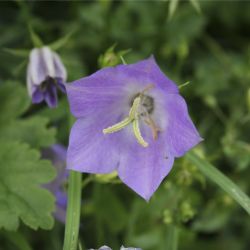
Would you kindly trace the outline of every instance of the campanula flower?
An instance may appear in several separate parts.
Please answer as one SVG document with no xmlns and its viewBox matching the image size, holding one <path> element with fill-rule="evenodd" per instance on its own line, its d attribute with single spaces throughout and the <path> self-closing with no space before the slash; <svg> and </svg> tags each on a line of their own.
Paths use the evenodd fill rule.
<svg viewBox="0 0 250 250">
<path fill-rule="evenodd" d="M 148 200 L 171 169 L 176 157 L 180 157 L 202 140 L 189 116 L 186 103 L 180 94 L 177 86 L 163 74 L 153 57 L 134 64 L 104 68 L 89 76 L 67 85 L 66 89 L 72 113 L 77 119 L 71 131 L 67 159 L 67 167 L 76 171 L 91 173 L 107 173 L 117 170 L 120 179 L 132 189 L 145 199 Z"/>
<path fill-rule="evenodd" d="M 57 53 L 53 52 L 49 47 L 44 47 L 40 48 L 35 48 L 31 51 L 29 61 L 27 73 L 27 82 L 28 92 L 32 100 L 32 103 L 39 103 L 45 100 L 49 107 L 53 108 L 57 106 L 57 89 L 59 89 L 63 92 L 65 92 L 64 84 L 66 80 L 67 74 L 64 66 L 60 58 Z"/>
<path fill-rule="evenodd" d="M 51 160 L 51 161 L 57 172 L 57 177 L 51 183 L 44 185 L 44 186 L 54 194 L 56 198 L 56 210 L 54 214 L 55 218 L 60 221 L 64 223 L 65 223 L 66 214 L 67 200 L 67 195 L 65 191 L 63 186 L 66 181 L 68 176 L 68 172 L 66 169 L 66 149 L 63 145 L 55 144 L 49 148 L 42 151 L 42 158 Z"/>
</svg>

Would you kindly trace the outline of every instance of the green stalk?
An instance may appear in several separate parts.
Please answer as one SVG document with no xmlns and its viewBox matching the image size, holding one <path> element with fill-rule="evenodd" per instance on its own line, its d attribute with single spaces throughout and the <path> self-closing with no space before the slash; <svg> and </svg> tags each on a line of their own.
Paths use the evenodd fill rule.
<svg viewBox="0 0 250 250">
<path fill-rule="evenodd" d="M 167 231 L 167 239 L 166 246 L 165 246 L 167 250 L 177 250 L 178 248 L 178 235 L 179 237 L 178 232 L 179 231 L 177 227 L 178 226 L 172 225 L 170 225 Z"/>
<path fill-rule="evenodd" d="M 245 209 L 248 214 L 250 214 L 250 198 L 234 183 L 214 166 L 198 156 L 198 155 L 192 152 L 188 152 L 186 156 L 189 161 L 196 165 L 199 170 L 208 178 L 215 183 L 226 192 L 240 205 Z"/>
<path fill-rule="evenodd" d="M 71 170 L 70 173 L 69 177 L 68 198 L 67 210 L 66 219 L 65 230 L 64 241 L 63 250 L 76 250 L 77 248 L 78 241 L 79 227 L 80 222 L 81 200 L 81 173 L 77 172 Z"/>
</svg>

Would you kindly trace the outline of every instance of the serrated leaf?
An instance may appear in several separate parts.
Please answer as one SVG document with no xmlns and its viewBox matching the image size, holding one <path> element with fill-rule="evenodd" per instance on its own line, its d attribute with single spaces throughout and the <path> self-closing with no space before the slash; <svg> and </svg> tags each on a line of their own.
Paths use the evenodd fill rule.
<svg viewBox="0 0 250 250">
<path fill-rule="evenodd" d="M 34 147 L 44 147 L 52 145 L 55 141 L 55 137 L 56 131 L 54 128 L 48 128 L 47 126 L 49 121 L 46 117 L 33 116 L 33 117 L 20 120 L 14 120 L 6 124 L 4 124 L 0 125 L 0 140 L 2 140 L 26 142 Z"/>
<path fill-rule="evenodd" d="M 20 115 L 25 111 L 26 111 L 30 104 L 30 101 L 28 96 L 27 91 L 20 83 L 7 83 L 1 86 L 0 87 L 0 112 L 1 114 L 0 119 L 0 123 L 6 123 L 11 119 L 18 117 Z"/>
<path fill-rule="evenodd" d="M 0 228 L 4 228 L 8 230 L 15 230 L 18 228 L 20 219 L 28 226 L 34 229 L 42 228 L 43 229 L 51 229 L 54 221 L 51 214 L 54 210 L 54 206 L 55 200 L 52 194 L 40 185 L 50 182 L 55 176 L 55 171 L 49 161 L 39 159 L 40 157 L 39 152 L 30 148 L 27 144 L 16 142 L 12 142 L 0 141 Z"/>
<path fill-rule="evenodd" d="M 0 110 L 1 114 L 0 119 L 0 140 L 26 142 L 35 147 L 45 147 L 50 145 L 55 142 L 55 136 L 56 130 L 53 128 L 48 128 L 48 124 L 49 122 L 48 118 L 36 116 L 28 117 L 30 118 L 16 119 L 16 118 L 25 112 L 29 106 L 30 102 L 29 98 L 27 94 L 27 90 L 22 86 L 16 83 L 8 83 L 0 86 Z"/>
</svg>

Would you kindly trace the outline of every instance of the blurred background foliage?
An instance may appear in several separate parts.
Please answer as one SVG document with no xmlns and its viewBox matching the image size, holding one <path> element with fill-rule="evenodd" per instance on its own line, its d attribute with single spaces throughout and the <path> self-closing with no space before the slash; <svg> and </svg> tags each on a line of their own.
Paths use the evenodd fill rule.
<svg viewBox="0 0 250 250">
<path fill-rule="evenodd" d="M 0 99 L 2 128 L 1 140 L 16 140 L 26 143 L 38 151 L 54 142 L 67 144 L 70 126 L 68 104 L 65 96 L 61 96 L 58 108 L 50 110 L 44 104 L 26 107 L 21 111 L 16 111 L 20 95 L 19 88 L 25 89 L 26 81 L 27 52 L 33 47 L 28 27 L 30 25 L 47 45 L 57 41 L 55 45 L 67 69 L 69 82 L 92 73 L 104 65 L 121 63 L 120 54 L 128 64 L 146 58 L 153 54 L 163 71 L 179 85 L 190 80 L 190 84 L 180 90 L 188 103 L 190 113 L 202 136 L 205 140 L 196 150 L 201 155 L 216 166 L 249 194 L 250 162 L 250 17 L 250 1 L 200 1 L 198 10 L 192 3 L 197 1 L 180 1 L 173 12 L 170 1 L 96 1 L 34 2 L 17 1 L 0 3 L 0 86 L 7 83 L 15 90 L 2 94 Z M 250 246 L 250 221 L 247 213 L 226 194 L 202 175 L 197 168 L 183 157 L 175 162 L 173 170 L 160 187 L 148 204 L 114 178 L 84 176 L 84 182 L 80 236 L 82 248 L 98 247 L 105 244 L 117 250 L 121 244 L 140 247 L 145 250 L 173 250 L 177 249 L 182 250 L 247 250 Z M 0 250 L 18 249 L 23 250 L 37 249 L 56 250 L 62 249 L 64 225 L 57 221 L 51 231 L 40 230 L 34 231 L 21 223 L 17 232 L 0 230 Z M 9 122 L 8 116 L 14 112 L 20 117 L 17 122 Z M 34 129 L 36 138 L 29 135 L 29 129 Z M 116 44 L 114 49 L 107 50 Z"/>
</svg>

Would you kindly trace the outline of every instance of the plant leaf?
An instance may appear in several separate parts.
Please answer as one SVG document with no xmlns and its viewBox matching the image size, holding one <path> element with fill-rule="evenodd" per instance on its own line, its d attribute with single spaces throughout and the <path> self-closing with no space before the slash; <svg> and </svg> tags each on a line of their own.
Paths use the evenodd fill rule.
<svg viewBox="0 0 250 250">
<path fill-rule="evenodd" d="M 31 39 L 33 43 L 34 48 L 35 47 L 39 47 L 38 48 L 43 46 L 43 43 L 41 39 L 34 31 L 31 25 L 29 25 L 29 30 Z"/>
<path fill-rule="evenodd" d="M 7 48 L 3 48 L 3 51 L 12 55 L 15 56 L 23 58 L 28 58 L 29 56 L 30 51 L 25 49 L 15 49 Z"/>
<path fill-rule="evenodd" d="M 73 30 L 64 36 L 59 39 L 48 45 L 52 50 L 57 50 L 65 46 L 68 41 L 69 43 L 70 38 L 74 35 L 75 32 L 76 34 L 76 29 L 73 29 Z"/>
<path fill-rule="evenodd" d="M 39 159 L 40 156 L 38 151 L 32 149 L 25 143 L 0 141 L 0 228 L 4 228 L 8 230 L 15 230 L 18 228 L 20 219 L 27 225 L 33 229 L 43 228 L 44 229 L 51 229 L 54 221 L 51 214 L 54 210 L 54 198 L 50 192 L 40 186 L 47 183 L 55 177 L 55 171 L 49 161 Z"/>
<path fill-rule="evenodd" d="M 194 153 L 193 152 L 189 152 L 186 156 L 189 161 L 196 165 L 201 172 L 212 181 L 214 182 L 226 192 L 240 205 L 250 214 L 250 198 L 234 183 L 227 177 L 211 164 Z"/>
<path fill-rule="evenodd" d="M 10 120 L 17 117 L 26 111 L 30 104 L 30 102 L 26 89 L 22 87 L 20 83 L 7 83 L 0 86 L 0 112 L 1 114 L 0 119 L 0 123 L 6 123 Z"/>
<path fill-rule="evenodd" d="M 189 0 L 192 5 L 199 14 L 201 13 L 201 8 L 199 2 L 199 0 Z"/>
<path fill-rule="evenodd" d="M 17 249 L 22 250 L 32 250 L 32 249 L 29 243 L 25 237 L 20 233 L 18 232 L 14 232 L 2 231 L 1 233 L 3 234 L 6 239 L 14 245 Z"/>
<path fill-rule="evenodd" d="M 168 20 L 171 20 L 177 8 L 179 1 L 180 0 L 170 0 L 169 5 L 169 10 L 168 15 L 169 13 Z"/>
<path fill-rule="evenodd" d="M 6 124 L 6 123 L 0 125 L 1 130 L 0 131 L 0 140 L 17 141 L 26 142 L 32 146 L 35 147 L 44 147 L 52 145 L 55 141 L 55 136 L 56 132 L 55 128 L 47 128 L 48 122 L 49 122 L 47 118 L 36 116 L 32 116 L 34 117 L 24 119 L 20 119 L 14 120 Z"/>
</svg>

